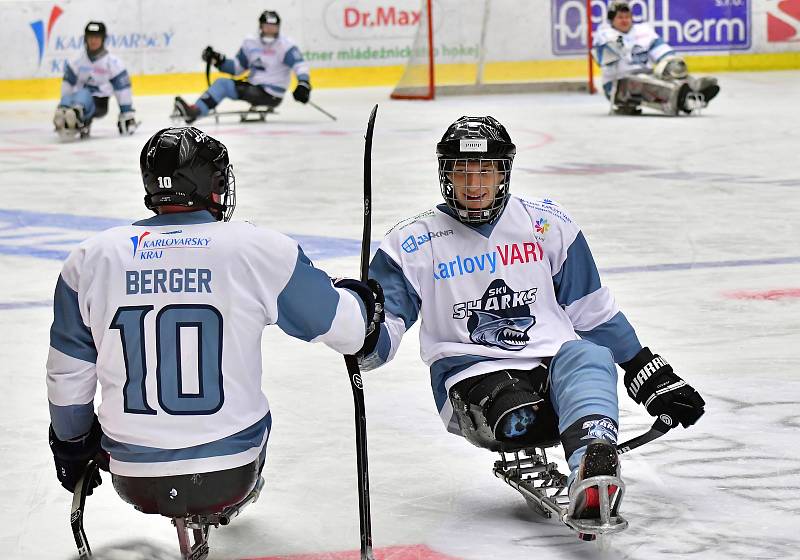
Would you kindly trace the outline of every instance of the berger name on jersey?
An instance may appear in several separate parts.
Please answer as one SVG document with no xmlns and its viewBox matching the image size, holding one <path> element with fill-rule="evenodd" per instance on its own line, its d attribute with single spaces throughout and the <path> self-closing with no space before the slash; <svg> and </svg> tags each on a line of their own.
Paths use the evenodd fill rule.
<svg viewBox="0 0 800 560">
<path fill-rule="evenodd" d="M 463 302 L 456 303 L 453 307 L 453 319 L 464 319 L 470 316 L 473 311 L 496 311 L 521 307 L 535 303 L 537 288 L 531 288 L 526 290 L 518 291 L 509 290 L 508 286 L 500 286 L 496 288 L 490 288 L 485 299 L 479 299 Z"/>
</svg>

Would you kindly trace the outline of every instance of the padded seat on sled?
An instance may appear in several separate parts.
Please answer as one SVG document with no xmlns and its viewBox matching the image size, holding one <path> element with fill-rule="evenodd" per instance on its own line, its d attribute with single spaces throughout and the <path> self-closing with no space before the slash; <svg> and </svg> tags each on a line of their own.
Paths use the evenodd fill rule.
<svg viewBox="0 0 800 560">
<path fill-rule="evenodd" d="M 173 518 L 181 518 L 222 512 L 225 508 L 239 503 L 246 498 L 256 485 L 260 474 L 261 458 L 252 463 L 232 469 L 202 473 L 160 477 L 133 477 L 112 475 L 113 486 L 122 499 L 144 513 L 151 514 L 159 514 Z"/>
</svg>

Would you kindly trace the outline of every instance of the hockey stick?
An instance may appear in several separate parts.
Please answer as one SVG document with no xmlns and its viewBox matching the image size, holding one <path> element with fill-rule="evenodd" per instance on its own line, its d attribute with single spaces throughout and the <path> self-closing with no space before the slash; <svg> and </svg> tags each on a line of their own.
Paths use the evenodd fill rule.
<svg viewBox="0 0 800 560">
<path fill-rule="evenodd" d="M 333 121 L 337 121 L 337 118 L 333 115 L 322 108 L 320 106 L 309 100 L 307 104 L 313 107 L 333 120 Z M 371 136 L 368 141 L 371 143 Z M 368 129 L 368 135 L 370 130 L 372 129 Z"/>
<path fill-rule="evenodd" d="M 87 493 L 92 482 L 99 468 L 95 460 L 90 460 L 87 465 L 82 476 L 76 484 L 73 495 L 73 499 L 71 508 L 70 523 L 73 534 L 78 551 L 78 557 L 82 560 L 92 558 L 91 550 L 83 526 L 83 515 Z"/>
<path fill-rule="evenodd" d="M 361 560 L 373 560 L 369 492 L 366 422 L 363 388 L 363 384 L 357 360 L 353 354 L 344 357 L 350 379 L 354 402 L 355 416 L 357 463 L 359 503 L 361 549 Z M 365 138 L 363 194 L 364 208 L 360 271 L 360 279 L 365 282 L 368 278 L 369 255 L 371 232 L 371 160 L 372 141 L 375 121 L 378 106 L 375 105 L 370 115 Z"/>
<path fill-rule="evenodd" d="M 675 426 L 674 420 L 666 414 L 662 414 L 655 421 L 649 431 L 617 446 L 618 454 L 623 454 L 652 441 L 662 436 Z"/>
<path fill-rule="evenodd" d="M 210 75 L 211 59 L 209 58 L 206 62 L 205 74 L 207 83 L 207 85 L 209 88 L 211 84 L 210 81 Z"/>
</svg>

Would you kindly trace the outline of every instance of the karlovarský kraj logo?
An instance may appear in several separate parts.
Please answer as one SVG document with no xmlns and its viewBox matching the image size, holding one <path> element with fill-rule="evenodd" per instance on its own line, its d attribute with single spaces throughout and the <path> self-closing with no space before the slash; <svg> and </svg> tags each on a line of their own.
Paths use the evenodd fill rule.
<svg viewBox="0 0 800 560">
<path fill-rule="evenodd" d="M 38 52 L 38 66 L 41 66 L 42 61 L 45 49 L 48 44 L 54 24 L 62 14 L 63 10 L 58 6 L 56 5 L 51 8 L 46 30 L 42 19 L 30 23 L 30 26 L 37 40 Z"/>
<path fill-rule="evenodd" d="M 697 0 L 641 0 L 630 3 L 634 22 L 648 22 L 660 37 L 678 51 L 748 50 L 752 42 L 751 22 L 752 18 L 752 0 L 701 1 Z M 586 19 L 586 0 L 551 0 L 552 52 L 557 55 L 581 55 L 586 53 L 587 46 Z M 594 31 L 607 19 L 607 7 L 611 0 L 591 0 L 591 23 Z"/>
<path fill-rule="evenodd" d="M 766 8 L 767 14 L 767 42 L 800 42 L 800 0 L 768 0 Z"/>
<path fill-rule="evenodd" d="M 71 60 L 80 55 L 84 48 L 83 30 L 85 23 L 93 18 L 88 17 L 75 28 L 64 29 L 63 23 L 56 28 L 56 23 L 66 11 L 57 5 L 52 5 L 45 22 L 45 17 L 29 23 L 37 42 L 37 67 L 47 74 L 58 75 L 63 74 L 67 60 Z M 157 30 L 144 33 L 126 30 L 127 25 L 106 21 L 110 31 L 116 30 L 118 32 L 109 32 L 106 39 L 106 47 L 110 50 L 127 52 L 154 51 L 161 51 L 171 48 L 175 34 L 172 29 Z M 73 20 L 76 14 L 71 11 L 70 16 Z"/>
</svg>

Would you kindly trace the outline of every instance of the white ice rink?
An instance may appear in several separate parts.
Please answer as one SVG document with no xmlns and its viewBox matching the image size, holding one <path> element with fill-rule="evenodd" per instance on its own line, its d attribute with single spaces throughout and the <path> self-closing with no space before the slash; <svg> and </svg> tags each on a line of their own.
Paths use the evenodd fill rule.
<svg viewBox="0 0 800 560">
<path fill-rule="evenodd" d="M 602 549 L 580 541 L 556 521 L 537 518 L 518 494 L 490 474 L 495 456 L 445 432 L 436 412 L 427 371 L 418 356 L 417 327 L 409 333 L 394 362 L 365 376 L 373 532 L 378 558 L 412 559 L 779 559 L 800 558 L 800 94 L 800 72 L 720 74 L 722 92 L 701 117 L 609 117 L 603 96 L 549 94 L 443 98 L 432 102 L 390 102 L 387 89 L 315 90 L 312 99 L 340 118 L 337 122 L 288 99 L 268 124 L 200 124 L 228 146 L 236 171 L 238 203 L 234 219 L 247 219 L 297 237 L 318 266 L 335 275 L 357 275 L 364 128 L 372 104 L 380 103 L 374 142 L 374 241 L 398 220 L 440 202 L 434 149 L 445 127 L 461 115 L 490 114 L 505 123 L 518 147 L 512 178 L 513 193 L 559 200 L 582 226 L 603 276 L 644 343 L 663 355 L 707 399 L 706 415 L 691 430 L 678 429 L 624 457 L 622 471 L 628 490 L 622 509 L 631 526 Z M 46 439 L 48 420 L 45 373 L 52 294 L 62 260 L 72 246 L 98 230 L 147 216 L 138 167 L 139 150 L 150 134 L 168 125 L 171 98 L 139 97 L 134 100 L 143 125 L 133 138 L 117 137 L 115 103 L 106 119 L 96 121 L 90 141 L 61 143 L 50 129 L 55 102 L 0 103 L 0 172 L 5 194 L 0 216 L 0 376 L 4 398 L 0 410 L 0 558 L 59 560 L 76 556 L 68 516 L 71 496 L 58 485 Z M 299 342 L 270 327 L 264 332 L 264 384 L 274 417 L 262 498 L 229 527 L 211 531 L 212 558 L 356 559 L 359 540 L 352 400 L 343 360 L 327 348 Z M 177 538 L 167 518 L 142 515 L 116 497 L 108 477 L 87 503 L 86 528 L 92 548 L 108 552 L 134 541 L 146 541 L 177 554 Z M 651 418 L 628 398 L 620 384 L 622 439 L 630 438 L 649 427 Z"/>
</svg>

